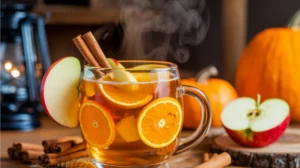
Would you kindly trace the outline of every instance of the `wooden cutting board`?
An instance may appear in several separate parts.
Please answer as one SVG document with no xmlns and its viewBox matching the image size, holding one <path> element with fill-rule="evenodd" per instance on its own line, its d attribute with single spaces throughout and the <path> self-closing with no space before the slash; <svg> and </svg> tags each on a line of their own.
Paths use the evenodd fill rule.
<svg viewBox="0 0 300 168">
<path fill-rule="evenodd" d="M 210 146 L 211 152 L 218 153 L 227 152 L 231 155 L 232 159 L 232 166 L 242 166 L 260 168 L 300 168 L 300 129 L 294 129 L 288 128 L 285 132 L 283 136 L 275 143 L 267 147 L 261 148 L 250 148 L 241 146 L 232 141 L 229 136 L 224 134 L 214 137 L 210 142 Z"/>
</svg>

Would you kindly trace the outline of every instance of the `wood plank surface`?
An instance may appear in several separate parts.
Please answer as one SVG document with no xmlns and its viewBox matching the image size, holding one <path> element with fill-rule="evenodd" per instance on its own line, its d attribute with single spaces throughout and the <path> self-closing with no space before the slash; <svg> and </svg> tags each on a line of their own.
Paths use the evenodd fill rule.
<svg viewBox="0 0 300 168">
<path fill-rule="evenodd" d="M 14 141 L 22 141 L 36 143 L 41 143 L 42 140 L 46 139 L 50 139 L 58 137 L 80 135 L 80 128 L 72 128 L 74 129 L 64 127 L 57 124 L 46 116 L 41 117 L 42 122 L 42 126 L 38 129 L 29 132 L 9 131 L 1 131 L 1 163 L 0 168 L 27 168 L 31 166 L 25 165 L 8 159 L 7 150 L 8 147 L 11 146 Z M 170 168 L 181 166 L 179 167 L 183 168 L 192 168 L 202 162 L 202 155 L 205 151 L 209 151 L 209 144 L 208 139 L 206 139 L 193 149 L 176 156 L 173 156 L 169 162 Z M 224 133 L 223 128 L 218 128 L 216 129 L 211 129 L 210 134 L 209 132 L 209 137 Z M 192 133 L 192 130 L 183 130 L 182 137 L 185 137 Z M 292 124 L 292 128 L 299 128 L 300 132 L 300 124 Z"/>
</svg>

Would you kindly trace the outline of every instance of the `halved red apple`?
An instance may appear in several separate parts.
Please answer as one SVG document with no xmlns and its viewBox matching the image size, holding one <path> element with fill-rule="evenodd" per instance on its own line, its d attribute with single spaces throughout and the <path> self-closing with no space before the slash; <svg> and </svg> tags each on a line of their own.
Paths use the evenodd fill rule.
<svg viewBox="0 0 300 168">
<path fill-rule="evenodd" d="M 78 87 L 80 82 L 80 78 L 81 68 L 80 63 L 78 59 L 74 57 L 65 57 L 58 60 L 52 64 L 45 74 L 43 78 L 40 91 L 41 101 L 45 111 L 47 115 L 61 125 L 68 127 L 76 127 L 78 124 L 79 99 L 78 92 Z"/>
<path fill-rule="evenodd" d="M 221 115 L 221 119 L 224 127 L 229 136 L 237 143 L 244 146 L 253 147 L 263 147 L 271 144 L 277 141 L 282 135 L 289 124 L 290 120 L 289 105 L 284 101 L 280 99 L 275 99 L 275 98 L 266 100 L 260 104 L 260 96 L 258 96 L 258 100 L 256 102 L 253 98 L 245 97 L 237 98 L 226 106 L 223 111 Z"/>
</svg>

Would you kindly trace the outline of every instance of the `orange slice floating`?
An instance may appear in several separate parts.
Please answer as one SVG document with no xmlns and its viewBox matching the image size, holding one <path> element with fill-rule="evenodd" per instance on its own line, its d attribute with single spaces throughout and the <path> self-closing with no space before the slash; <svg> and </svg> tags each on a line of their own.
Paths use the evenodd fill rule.
<svg viewBox="0 0 300 168">
<path fill-rule="evenodd" d="M 176 99 L 169 97 L 160 98 L 155 100 L 143 108 L 138 119 L 138 132 L 143 142 L 147 145 L 154 148 L 161 148 L 169 145 L 175 140 L 179 133 L 181 129 L 183 120 L 182 113 L 182 109 L 180 103 Z"/>
<path fill-rule="evenodd" d="M 100 148 L 104 148 L 110 145 L 113 141 L 115 137 L 115 127 L 113 119 L 110 114 L 110 110 L 103 106 L 102 106 L 96 102 L 89 100 L 88 100 L 81 106 L 80 111 L 79 117 L 81 129 L 84 136 L 88 143 L 92 145 L 93 146 Z"/>
<path fill-rule="evenodd" d="M 108 101 L 117 107 L 127 109 L 132 109 L 136 108 L 141 107 L 151 101 L 151 100 L 153 96 L 141 89 L 135 90 L 135 91 L 124 89 L 127 87 L 120 87 L 116 86 L 119 84 L 99 84 L 99 88 L 101 93 L 106 99 Z M 107 77 L 102 78 L 102 80 L 109 81 L 111 80 L 109 76 L 105 76 Z M 123 84 L 126 85 L 131 85 L 129 84 Z"/>
</svg>

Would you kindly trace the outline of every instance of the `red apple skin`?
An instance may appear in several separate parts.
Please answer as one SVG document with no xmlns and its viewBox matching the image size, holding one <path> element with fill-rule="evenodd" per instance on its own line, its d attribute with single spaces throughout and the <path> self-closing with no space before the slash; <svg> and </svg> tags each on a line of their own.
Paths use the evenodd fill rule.
<svg viewBox="0 0 300 168">
<path fill-rule="evenodd" d="M 231 138 L 233 141 L 243 146 L 250 147 L 264 147 L 269 145 L 277 141 L 282 135 L 289 124 L 291 119 L 290 114 L 279 124 L 279 125 L 273 128 L 263 132 L 252 132 L 253 136 L 253 138 L 251 139 L 245 137 L 245 130 L 241 131 L 239 131 L 231 130 L 223 125 L 227 133 Z"/>
<path fill-rule="evenodd" d="M 61 58 L 57 60 L 53 63 L 51 65 L 47 70 L 43 77 L 41 84 L 40 91 L 40 97 L 41 103 L 44 109 L 46 114 L 47 114 L 47 116 L 54 120 L 52 116 L 50 114 L 46 106 L 45 100 L 44 97 L 44 88 L 47 77 L 49 74 L 52 68 L 58 63 L 62 60 L 70 57 L 64 57 L 62 58 Z M 58 124 L 62 126 L 66 127 L 68 127 L 59 123 Z"/>
<path fill-rule="evenodd" d="M 117 67 L 119 63 L 116 59 L 113 58 L 109 58 L 113 60 L 116 65 Z"/>
</svg>

